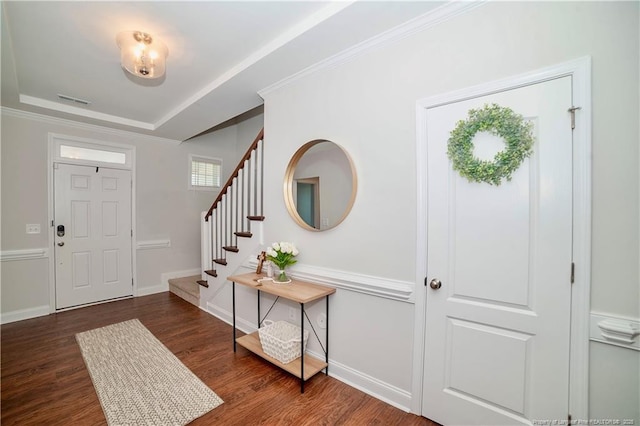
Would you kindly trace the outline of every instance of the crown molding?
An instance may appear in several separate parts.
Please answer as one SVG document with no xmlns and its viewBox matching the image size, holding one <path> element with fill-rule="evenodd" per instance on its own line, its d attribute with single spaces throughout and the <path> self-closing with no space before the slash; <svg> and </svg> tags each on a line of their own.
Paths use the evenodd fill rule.
<svg viewBox="0 0 640 426">
<path fill-rule="evenodd" d="M 60 118 L 38 113 L 20 110 L 3 106 L 1 109 L 2 114 L 13 117 L 37 121 L 49 124 L 66 126 L 82 130 L 112 135 L 129 139 L 133 139 L 137 141 L 145 141 L 159 143 L 167 143 L 179 145 L 182 141 L 154 136 L 140 133 L 117 129 L 110 128 L 98 125 L 84 123 L 68 119 Z"/>
<path fill-rule="evenodd" d="M 25 104 L 65 113 L 71 114 L 88 118 L 100 120 L 122 125 L 125 125 L 147 130 L 155 130 L 156 128 L 153 124 L 136 120 L 127 119 L 123 117 L 110 114 L 102 113 L 90 110 L 63 104 L 36 97 L 20 94 L 19 97 L 20 102 Z"/>
<path fill-rule="evenodd" d="M 373 50 L 398 42 L 403 39 L 470 11 L 486 3 L 486 0 L 476 1 L 451 1 L 426 13 L 368 39 L 349 48 L 337 54 L 315 64 L 258 91 L 258 95 L 263 98 L 270 93 L 288 85 L 304 77 L 325 69 L 343 64 Z"/>
</svg>

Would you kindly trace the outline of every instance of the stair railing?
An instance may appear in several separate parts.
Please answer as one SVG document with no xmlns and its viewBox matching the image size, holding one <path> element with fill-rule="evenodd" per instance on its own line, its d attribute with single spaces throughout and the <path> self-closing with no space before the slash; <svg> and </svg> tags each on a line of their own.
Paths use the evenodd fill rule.
<svg viewBox="0 0 640 426">
<path fill-rule="evenodd" d="M 204 272 L 210 275 L 217 276 L 215 265 L 226 265 L 227 252 L 238 252 L 238 238 L 248 238 L 252 237 L 251 228 L 251 222 L 264 220 L 263 212 L 264 204 L 263 196 L 264 192 L 263 178 L 264 172 L 264 129 L 262 129 L 241 159 L 207 212 L 204 220 L 210 222 L 211 237 L 211 269 Z"/>
</svg>

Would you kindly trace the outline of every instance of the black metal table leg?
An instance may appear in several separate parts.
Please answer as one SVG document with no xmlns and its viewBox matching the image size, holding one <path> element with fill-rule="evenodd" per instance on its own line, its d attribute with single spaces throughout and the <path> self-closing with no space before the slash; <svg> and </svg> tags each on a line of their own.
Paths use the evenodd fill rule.
<svg viewBox="0 0 640 426">
<path fill-rule="evenodd" d="M 234 354 L 236 351 L 236 317 L 235 296 L 235 283 L 233 280 L 232 285 L 232 306 L 233 328 L 233 344 Z"/>
<path fill-rule="evenodd" d="M 260 301 L 261 291 L 259 290 L 257 290 L 257 306 L 258 322 L 257 320 L 258 330 L 261 326 L 261 322 L 260 305 Z"/>
<path fill-rule="evenodd" d="M 329 297 L 327 294 L 326 299 L 326 307 L 325 316 L 326 320 L 325 329 L 325 361 L 327 364 L 327 366 L 325 370 L 325 374 L 328 375 L 329 357 L 328 355 L 329 351 L 329 301 Z"/>
<path fill-rule="evenodd" d="M 301 393 L 304 393 L 304 319 L 305 315 L 304 310 L 304 304 L 300 302 L 301 310 L 301 343 L 300 341 L 301 349 L 301 374 L 300 379 Z"/>
</svg>

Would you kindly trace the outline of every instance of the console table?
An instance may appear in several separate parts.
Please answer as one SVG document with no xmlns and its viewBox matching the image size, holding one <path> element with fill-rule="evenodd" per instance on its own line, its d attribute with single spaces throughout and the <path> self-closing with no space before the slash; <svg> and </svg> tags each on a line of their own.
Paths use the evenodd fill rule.
<svg viewBox="0 0 640 426">
<path fill-rule="evenodd" d="M 335 293 L 335 288 L 294 279 L 288 284 L 277 284 L 270 281 L 257 281 L 266 278 L 264 274 L 247 273 L 226 277 L 232 284 L 233 312 L 233 342 L 234 352 L 236 352 L 236 343 L 240 345 L 300 379 L 301 393 L 304 393 L 304 382 L 323 369 L 328 373 L 329 295 Z M 304 341 L 301 342 L 302 356 L 286 364 L 281 363 L 263 352 L 258 333 L 256 332 L 236 338 L 236 316 L 235 287 L 238 284 L 256 289 L 258 297 L 257 308 L 257 323 L 259 328 L 270 311 L 280 298 L 290 300 L 300 304 L 301 320 L 301 340 L 304 340 L 304 321 L 306 317 L 318 341 L 323 348 L 325 356 L 324 361 L 308 355 L 304 354 Z M 323 346 L 311 322 L 305 312 L 305 304 L 324 298 L 326 303 L 325 312 L 326 317 L 325 340 L 326 346 Z M 262 292 L 276 296 L 275 300 L 262 319 L 260 311 L 260 297 Z"/>
</svg>

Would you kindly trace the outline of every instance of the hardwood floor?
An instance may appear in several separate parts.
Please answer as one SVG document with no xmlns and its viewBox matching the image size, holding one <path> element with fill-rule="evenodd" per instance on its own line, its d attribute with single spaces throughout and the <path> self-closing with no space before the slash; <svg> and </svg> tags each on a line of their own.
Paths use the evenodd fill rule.
<svg viewBox="0 0 640 426">
<path fill-rule="evenodd" d="M 76 333 L 130 319 L 137 318 L 192 371 L 224 400 L 223 404 L 190 424 L 199 425 L 438 425 L 425 418 L 406 413 L 321 373 L 306 382 L 305 394 L 300 394 L 298 380 L 239 346 L 235 355 L 232 349 L 231 326 L 204 312 L 169 292 L 114 302 L 3 325 L 1 329 L 1 425 L 105 425 L 106 421 L 75 338 Z"/>
</svg>

